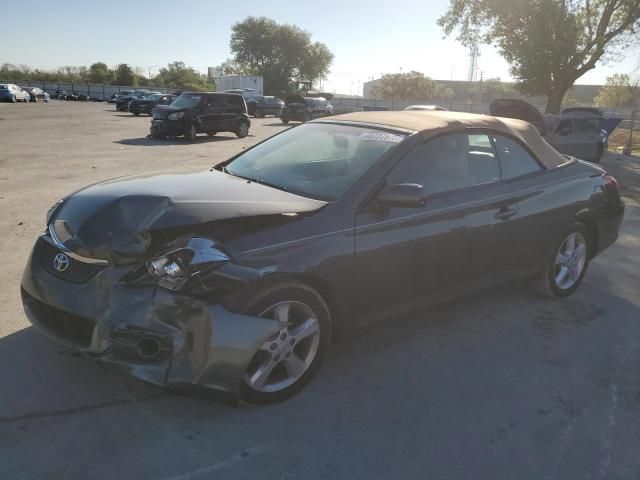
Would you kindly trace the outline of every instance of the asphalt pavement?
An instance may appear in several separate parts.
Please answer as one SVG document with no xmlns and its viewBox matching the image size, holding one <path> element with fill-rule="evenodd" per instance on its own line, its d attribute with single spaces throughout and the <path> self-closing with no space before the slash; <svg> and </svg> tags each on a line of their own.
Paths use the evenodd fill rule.
<svg viewBox="0 0 640 480">
<path fill-rule="evenodd" d="M 318 376 L 300 394 L 283 403 L 264 407 L 230 407 L 199 398 L 172 395 L 123 375 L 106 366 L 63 349 L 31 328 L 21 310 L 18 281 L 34 239 L 44 229 L 44 212 L 57 198 L 87 183 L 119 175 L 160 170 L 201 170 L 286 127 L 273 118 L 255 120 L 250 138 L 239 140 L 231 136 L 198 139 L 195 143 L 147 140 L 148 119 L 114 113 L 112 105 L 53 102 L 49 104 L 0 105 L 0 259 L 0 479 L 136 479 L 179 480 L 194 479 L 492 479 L 544 480 L 589 479 L 640 479 L 640 254 L 640 159 L 608 154 L 602 164 L 622 182 L 627 209 L 619 241 L 591 263 L 583 285 L 567 300 L 540 299 L 524 285 L 511 285 L 405 318 L 393 319 L 375 329 L 346 338 L 333 347 Z"/>
</svg>

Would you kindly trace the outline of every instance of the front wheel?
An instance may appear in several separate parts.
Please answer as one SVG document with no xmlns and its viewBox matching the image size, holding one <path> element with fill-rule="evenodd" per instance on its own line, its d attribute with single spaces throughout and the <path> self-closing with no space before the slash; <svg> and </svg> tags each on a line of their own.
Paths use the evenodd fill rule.
<svg viewBox="0 0 640 480">
<path fill-rule="evenodd" d="M 12 95 L 11 99 L 11 103 L 16 103 L 16 99 L 15 95 Z"/>
<path fill-rule="evenodd" d="M 549 259 L 544 272 L 534 286 L 539 293 L 551 297 L 566 297 L 572 294 L 578 287 L 582 281 L 587 270 L 589 259 L 589 236 L 587 228 L 581 223 L 574 223 L 564 235 L 557 249 Z"/>
<path fill-rule="evenodd" d="M 238 126 L 236 133 L 236 134 L 238 138 L 243 138 L 247 136 L 249 132 L 249 126 L 246 121 L 241 121 Z"/>
<path fill-rule="evenodd" d="M 249 363 L 244 378 L 243 401 L 254 404 L 264 404 L 282 401 L 296 393 L 308 383 L 318 370 L 329 346 L 331 334 L 331 317 L 328 307 L 320 295 L 314 290 L 302 283 L 294 283 L 277 285 L 260 291 L 244 310 L 246 314 L 277 320 L 280 324 L 280 329 L 260 346 Z"/>
<path fill-rule="evenodd" d="M 197 134 L 197 130 L 194 124 L 190 124 L 187 128 L 187 129 L 184 135 L 185 139 L 189 141 L 194 141 L 196 138 Z"/>
</svg>

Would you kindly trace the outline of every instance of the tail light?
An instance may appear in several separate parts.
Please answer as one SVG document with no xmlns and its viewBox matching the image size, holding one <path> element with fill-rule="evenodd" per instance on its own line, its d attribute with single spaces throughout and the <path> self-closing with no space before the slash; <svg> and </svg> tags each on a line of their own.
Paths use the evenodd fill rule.
<svg viewBox="0 0 640 480">
<path fill-rule="evenodd" d="M 617 180 L 612 176 L 608 174 L 603 174 L 602 178 L 606 184 L 612 188 L 617 192 L 620 193 L 620 186 Z"/>
</svg>

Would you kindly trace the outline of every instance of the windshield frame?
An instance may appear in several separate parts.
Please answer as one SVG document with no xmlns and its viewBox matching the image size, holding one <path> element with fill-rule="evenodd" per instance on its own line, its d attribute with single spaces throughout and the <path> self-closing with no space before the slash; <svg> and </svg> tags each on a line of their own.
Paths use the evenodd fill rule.
<svg viewBox="0 0 640 480">
<path fill-rule="evenodd" d="M 349 193 L 365 180 L 365 179 L 376 167 L 384 162 L 386 158 L 417 133 L 415 130 L 381 124 L 348 121 L 328 120 L 323 119 L 298 125 L 282 131 L 265 139 L 249 148 L 216 165 L 211 167 L 210 170 L 216 170 L 232 176 L 268 186 L 275 189 L 283 191 L 306 198 L 322 201 L 328 203 L 339 201 L 349 195 Z M 328 198 L 308 192 L 292 188 L 282 185 L 276 185 L 271 182 L 239 175 L 230 172 L 227 167 L 237 159 L 263 144 L 281 135 L 294 129 L 313 124 L 321 124 L 342 126 L 359 128 L 365 130 L 373 130 L 403 136 L 404 138 L 386 151 L 377 159 L 337 198 Z"/>
</svg>

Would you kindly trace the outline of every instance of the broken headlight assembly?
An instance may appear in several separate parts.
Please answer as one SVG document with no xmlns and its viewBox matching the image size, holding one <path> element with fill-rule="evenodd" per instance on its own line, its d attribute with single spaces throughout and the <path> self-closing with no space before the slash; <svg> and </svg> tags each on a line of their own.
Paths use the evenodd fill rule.
<svg viewBox="0 0 640 480">
<path fill-rule="evenodd" d="M 159 286 L 174 291 L 182 290 L 188 282 L 230 261 L 230 257 L 213 241 L 203 238 L 192 238 L 190 239 L 176 242 L 162 254 L 147 262 L 146 266 L 149 273 L 157 282 Z"/>
</svg>

